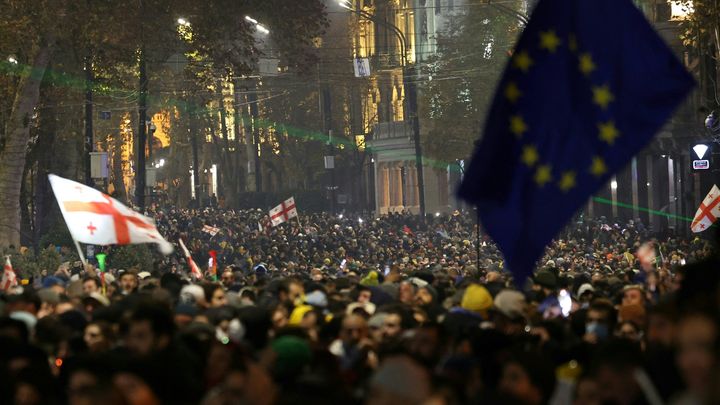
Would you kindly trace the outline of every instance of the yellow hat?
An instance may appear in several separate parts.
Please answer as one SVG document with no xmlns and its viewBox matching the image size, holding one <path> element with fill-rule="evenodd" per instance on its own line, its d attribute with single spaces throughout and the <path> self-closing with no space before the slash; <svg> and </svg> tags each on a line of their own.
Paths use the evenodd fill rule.
<svg viewBox="0 0 720 405">
<path fill-rule="evenodd" d="M 302 320 L 307 313 L 313 310 L 313 307 L 310 305 L 300 305 L 295 308 L 292 312 L 289 318 L 288 323 L 289 326 L 299 326 Z"/>
<path fill-rule="evenodd" d="M 477 312 L 486 315 L 488 309 L 492 307 L 493 303 L 493 298 L 486 288 L 478 284 L 472 284 L 466 288 L 461 303 L 461 307 L 467 310 Z"/>
</svg>

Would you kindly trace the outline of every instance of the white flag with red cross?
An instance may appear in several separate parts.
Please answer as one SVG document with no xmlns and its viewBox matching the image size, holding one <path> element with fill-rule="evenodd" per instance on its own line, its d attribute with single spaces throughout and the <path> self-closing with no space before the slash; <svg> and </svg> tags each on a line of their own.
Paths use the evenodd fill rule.
<svg viewBox="0 0 720 405">
<path fill-rule="evenodd" d="M 720 215 L 720 189 L 714 184 L 710 191 L 701 203 L 691 224 L 691 230 L 695 233 L 701 232 L 709 228 L 717 219 Z"/>
<path fill-rule="evenodd" d="M 99 191 L 80 183 L 50 174 L 49 179 L 53 190 L 66 223 L 73 239 L 79 242 L 96 245 L 109 245 L 113 244 L 122 245 L 146 243 L 153 243 L 158 244 L 160 250 L 165 256 L 173 252 L 173 246 L 160 235 L 153 220 L 132 210 L 113 198 Z"/>
<path fill-rule="evenodd" d="M 202 231 L 209 234 L 214 237 L 220 230 L 220 228 L 215 227 L 208 225 L 204 225 L 202 229 Z"/>
<path fill-rule="evenodd" d="M 4 267 L 2 279 L 0 282 L 0 290 L 5 291 L 9 289 L 18 285 L 16 273 L 15 273 L 10 261 L 10 257 L 6 255 L 6 259 Z"/>
<path fill-rule="evenodd" d="M 269 211 L 269 215 L 271 220 L 272 226 L 276 226 L 284 222 L 290 221 L 289 219 L 298 217 L 298 215 L 294 199 L 295 198 L 291 197 Z"/>
<path fill-rule="evenodd" d="M 190 253 L 182 239 L 179 239 L 179 243 L 184 253 L 189 267 L 192 275 L 196 277 L 196 279 L 202 279 L 203 277 L 202 271 L 199 268 L 192 258 Z"/>
</svg>

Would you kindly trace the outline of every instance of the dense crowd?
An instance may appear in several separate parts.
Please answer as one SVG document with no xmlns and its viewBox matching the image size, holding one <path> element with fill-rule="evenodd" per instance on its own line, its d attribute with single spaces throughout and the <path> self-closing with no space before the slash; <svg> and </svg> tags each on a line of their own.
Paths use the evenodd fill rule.
<svg viewBox="0 0 720 405">
<path fill-rule="evenodd" d="M 619 224 L 603 219 L 576 218 L 548 248 L 531 280 L 513 280 L 495 246 L 479 231 L 471 213 L 430 216 L 424 222 L 410 214 L 394 214 L 378 218 L 321 214 L 305 216 L 271 228 L 263 211 L 157 209 L 152 212 L 163 235 L 173 242 L 183 239 L 204 273 L 201 280 L 191 274 L 181 250 L 156 260 L 152 269 L 116 268 L 111 261 L 103 273 L 93 265 L 46 269 L 20 286 L 4 292 L 0 301 L 0 404 L 336 404 L 340 403 L 411 404 L 517 403 L 522 404 L 691 404 L 720 403 L 719 341 L 720 269 L 708 242 L 700 238 L 658 237 L 638 220 Z M 216 267 L 207 266 L 213 251 Z"/>
</svg>

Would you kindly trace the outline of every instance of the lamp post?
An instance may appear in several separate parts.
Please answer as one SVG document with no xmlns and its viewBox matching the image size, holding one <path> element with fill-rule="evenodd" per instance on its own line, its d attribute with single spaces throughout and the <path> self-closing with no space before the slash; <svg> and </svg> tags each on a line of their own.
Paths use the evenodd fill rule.
<svg viewBox="0 0 720 405">
<path fill-rule="evenodd" d="M 260 161 L 259 151 L 260 144 L 258 130 L 258 118 L 259 114 L 258 109 L 257 86 L 253 78 L 248 78 L 249 86 L 246 87 L 247 93 L 248 109 L 251 118 L 246 127 L 247 131 L 246 146 L 246 154 L 248 162 L 248 181 L 252 181 L 254 185 L 254 191 L 258 192 L 262 191 L 262 175 Z M 256 31 L 264 35 L 269 35 L 269 29 L 250 16 L 246 15 L 244 19 L 255 27 Z"/>
<path fill-rule="evenodd" d="M 393 24 L 378 19 L 374 16 L 364 11 L 353 8 L 348 0 L 338 0 L 338 4 L 342 7 L 378 25 L 384 26 L 392 31 L 397 37 L 400 43 L 401 58 L 400 58 L 403 80 L 403 84 L 406 94 L 405 103 L 407 115 L 410 119 L 410 123 L 413 135 L 415 154 L 415 162 L 417 174 L 420 216 L 424 221 L 426 210 L 425 204 L 424 183 L 424 177 L 422 159 L 422 152 L 420 139 L 419 122 L 417 115 L 417 96 L 415 84 L 411 82 L 410 73 L 408 70 L 407 55 L 407 42 L 405 36 L 401 30 Z"/>
</svg>

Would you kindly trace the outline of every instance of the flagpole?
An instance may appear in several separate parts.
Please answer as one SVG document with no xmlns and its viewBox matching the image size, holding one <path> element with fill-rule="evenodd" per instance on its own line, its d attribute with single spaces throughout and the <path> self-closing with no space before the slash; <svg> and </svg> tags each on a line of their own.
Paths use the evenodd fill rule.
<svg viewBox="0 0 720 405">
<path fill-rule="evenodd" d="M 84 266 L 87 266 L 87 261 L 83 253 L 80 245 L 78 241 L 73 238 L 73 241 L 77 249 L 80 259 Z"/>
</svg>

